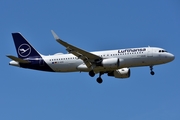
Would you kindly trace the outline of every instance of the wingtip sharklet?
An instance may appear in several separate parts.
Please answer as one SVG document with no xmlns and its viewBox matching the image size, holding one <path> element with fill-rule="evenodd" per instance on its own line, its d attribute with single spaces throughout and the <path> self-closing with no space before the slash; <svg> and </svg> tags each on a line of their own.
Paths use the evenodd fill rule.
<svg viewBox="0 0 180 120">
<path fill-rule="evenodd" d="M 52 33 L 54 38 L 57 40 L 61 40 L 60 39 L 57 35 L 52 29 L 51 31 Z"/>
</svg>

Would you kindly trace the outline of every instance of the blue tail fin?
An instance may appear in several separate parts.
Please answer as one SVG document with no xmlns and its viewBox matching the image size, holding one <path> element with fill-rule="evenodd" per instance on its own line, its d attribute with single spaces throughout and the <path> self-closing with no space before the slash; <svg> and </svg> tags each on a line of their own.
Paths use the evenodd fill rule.
<svg viewBox="0 0 180 120">
<path fill-rule="evenodd" d="M 12 35 L 14 42 L 17 52 L 19 58 L 23 58 L 24 60 L 24 58 L 33 57 L 40 57 L 40 55 L 31 45 L 20 33 L 12 33 Z"/>
</svg>

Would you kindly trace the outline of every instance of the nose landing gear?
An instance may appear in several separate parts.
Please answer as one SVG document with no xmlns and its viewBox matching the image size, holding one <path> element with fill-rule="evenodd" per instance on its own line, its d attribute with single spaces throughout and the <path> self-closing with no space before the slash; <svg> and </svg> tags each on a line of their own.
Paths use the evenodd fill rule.
<svg viewBox="0 0 180 120">
<path fill-rule="evenodd" d="M 153 66 L 150 66 L 150 72 L 151 70 L 150 74 L 153 75 L 156 73 L 153 71 Z"/>
</svg>

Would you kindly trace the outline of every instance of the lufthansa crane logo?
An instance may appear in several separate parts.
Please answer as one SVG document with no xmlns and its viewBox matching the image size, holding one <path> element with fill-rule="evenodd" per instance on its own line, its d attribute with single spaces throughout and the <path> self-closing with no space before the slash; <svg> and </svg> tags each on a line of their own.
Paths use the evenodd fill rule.
<svg viewBox="0 0 180 120">
<path fill-rule="evenodd" d="M 31 52 L 31 47 L 27 44 L 21 44 L 18 49 L 18 54 L 22 57 L 27 57 Z"/>
</svg>

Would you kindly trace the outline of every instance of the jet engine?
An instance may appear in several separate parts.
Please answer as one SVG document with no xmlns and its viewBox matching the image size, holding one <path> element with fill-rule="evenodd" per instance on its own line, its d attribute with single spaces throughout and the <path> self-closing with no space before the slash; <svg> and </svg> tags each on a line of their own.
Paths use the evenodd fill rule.
<svg viewBox="0 0 180 120">
<path fill-rule="evenodd" d="M 103 61 L 101 63 L 102 66 L 106 68 L 115 68 L 119 67 L 119 65 L 120 63 L 118 58 L 110 58 L 108 59 L 103 59 Z"/>
<path fill-rule="evenodd" d="M 116 70 L 112 72 L 108 73 L 108 76 L 114 76 L 116 78 L 129 78 L 130 76 L 130 69 L 128 68 L 122 68 L 117 70 Z"/>
</svg>

